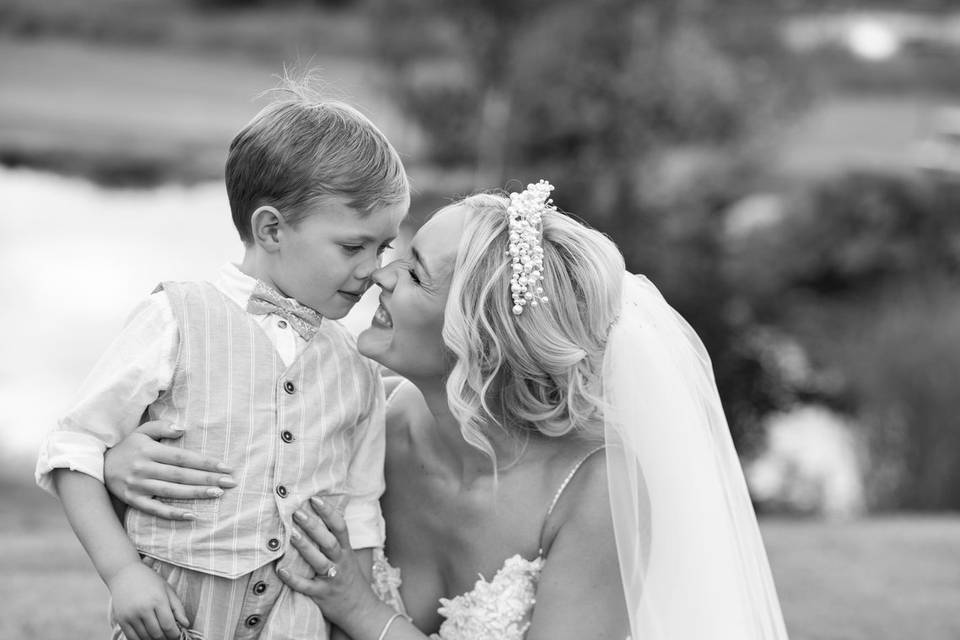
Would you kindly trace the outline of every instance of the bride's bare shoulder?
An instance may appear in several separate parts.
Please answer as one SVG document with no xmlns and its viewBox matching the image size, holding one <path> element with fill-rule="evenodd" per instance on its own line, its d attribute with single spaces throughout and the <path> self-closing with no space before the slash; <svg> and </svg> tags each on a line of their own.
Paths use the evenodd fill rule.
<svg viewBox="0 0 960 640">
<path fill-rule="evenodd" d="M 555 463 L 554 468 L 569 469 L 555 496 L 556 502 L 545 527 L 545 547 L 549 547 L 553 539 L 562 528 L 581 531 L 588 537 L 611 533 L 606 531 L 606 524 L 611 520 L 608 480 L 607 449 L 590 446 L 588 448 L 580 447 L 571 466 L 569 453 L 565 454 L 563 463 Z"/>
</svg>

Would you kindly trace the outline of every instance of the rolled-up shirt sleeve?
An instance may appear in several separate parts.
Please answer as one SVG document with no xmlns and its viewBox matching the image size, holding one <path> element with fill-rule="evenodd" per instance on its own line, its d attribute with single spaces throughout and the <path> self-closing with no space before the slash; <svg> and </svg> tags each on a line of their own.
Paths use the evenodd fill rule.
<svg viewBox="0 0 960 640">
<path fill-rule="evenodd" d="M 372 387 L 370 405 L 365 417 L 357 426 L 355 450 L 348 473 L 348 483 L 350 499 L 343 513 L 348 529 L 351 546 L 356 549 L 384 546 L 385 526 L 380 507 L 380 499 L 385 489 L 384 470 L 385 448 L 385 406 L 383 384 L 379 375 L 371 375 L 370 380 Z"/>
<path fill-rule="evenodd" d="M 103 456 L 106 449 L 114 445 L 139 426 L 144 410 L 171 385 L 179 347 L 179 331 L 166 295 L 159 291 L 143 301 L 132 313 L 121 331 L 100 358 L 81 387 L 78 400 L 41 442 L 35 474 L 37 484 L 46 491 L 55 493 L 51 473 L 54 469 L 65 468 L 83 472 L 103 482 Z"/>
</svg>

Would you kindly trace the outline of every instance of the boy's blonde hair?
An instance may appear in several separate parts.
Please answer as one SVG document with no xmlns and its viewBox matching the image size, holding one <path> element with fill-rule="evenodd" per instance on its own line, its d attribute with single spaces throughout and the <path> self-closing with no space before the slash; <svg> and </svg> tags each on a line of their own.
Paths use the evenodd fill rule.
<svg viewBox="0 0 960 640">
<path fill-rule="evenodd" d="M 378 208 L 403 202 L 409 198 L 409 183 L 399 154 L 376 126 L 355 108 L 341 102 L 320 100 L 304 85 L 286 81 L 278 92 L 282 97 L 259 112 L 235 137 L 230 145 L 225 172 L 226 186 L 234 223 L 244 243 L 252 244 L 251 215 L 260 206 L 269 205 L 278 209 L 288 223 L 294 223 L 308 214 L 307 205 L 320 197 L 345 197 L 349 206 L 364 215 Z"/>
<path fill-rule="evenodd" d="M 444 318 L 443 338 L 456 360 L 446 384 L 449 406 L 460 423 L 464 439 L 497 460 L 485 431 L 495 427 L 521 434 L 532 429 L 546 436 L 561 436 L 572 433 L 602 440 L 602 391 L 599 386 L 607 333 L 619 310 L 624 261 L 616 245 L 604 235 L 557 211 L 543 214 L 543 288 L 550 301 L 515 316 L 511 294 L 511 261 L 507 254 L 509 234 L 506 197 L 496 194 L 477 194 L 450 206 L 469 206 L 471 211 L 460 243 Z"/>
</svg>

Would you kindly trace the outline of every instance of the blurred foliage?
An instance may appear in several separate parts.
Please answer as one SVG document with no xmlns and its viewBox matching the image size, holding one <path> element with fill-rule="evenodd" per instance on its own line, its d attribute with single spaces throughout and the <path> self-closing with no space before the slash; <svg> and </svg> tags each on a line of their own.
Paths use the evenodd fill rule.
<svg viewBox="0 0 960 640">
<path fill-rule="evenodd" d="M 788 328 L 809 344 L 820 368 L 836 373 L 841 380 L 840 399 L 860 419 L 868 447 L 867 486 L 873 508 L 960 509 L 960 395 L 956 392 L 960 363 L 960 184 L 921 177 L 859 172 L 826 180 L 796 193 L 770 221 L 732 242 L 728 269 L 747 305 L 761 321 Z"/>
<path fill-rule="evenodd" d="M 957 280 L 913 283 L 887 293 L 873 304 L 865 305 L 858 327 L 848 327 L 849 336 L 840 349 L 851 389 L 859 402 L 860 418 L 866 429 L 870 460 L 866 477 L 873 508 L 937 510 L 960 510 L 960 396 L 956 391 L 960 378 L 960 297 L 957 293 Z"/>
<path fill-rule="evenodd" d="M 607 174 L 616 169 L 635 183 L 638 164 L 658 149 L 686 143 L 709 144 L 736 141 L 775 106 L 781 107 L 797 97 L 796 87 L 783 79 L 789 62 L 773 27 L 774 15 L 762 20 L 751 13 L 733 14 L 718 2 L 635 2 L 627 0 L 601 0 L 595 3 L 538 0 L 506 1 L 371 0 L 378 26 L 375 38 L 384 63 L 392 69 L 396 93 L 410 115 L 432 135 L 434 157 L 476 166 L 485 177 L 498 183 L 514 169 L 526 170 L 531 163 L 604 162 Z M 579 182 L 594 184 L 592 176 Z"/>
<path fill-rule="evenodd" d="M 729 268 L 741 291 L 750 298 L 752 307 L 761 314 L 776 317 L 785 293 L 800 291 L 834 297 L 845 294 L 874 290 L 894 280 L 960 273 L 960 219 L 956 216 L 960 203 L 960 189 L 949 183 L 904 176 L 861 172 L 852 172 L 805 188 L 789 198 L 782 211 L 772 213 L 771 225 L 759 228 L 733 244 Z"/>
<path fill-rule="evenodd" d="M 782 409 L 790 395 L 751 333 L 752 327 L 733 318 L 725 308 L 732 287 L 723 268 L 722 211 L 749 191 L 757 165 L 750 135 L 803 101 L 803 81 L 795 74 L 773 26 L 774 14 L 751 3 L 736 11 L 720 1 L 669 1 L 601 0 L 594 2 L 530 0 L 370 0 L 380 57 L 389 70 L 398 102 L 428 137 L 430 161 L 475 170 L 475 188 L 491 188 L 517 178 L 521 184 L 544 175 L 557 185 L 556 199 L 562 206 L 610 234 L 624 252 L 630 270 L 647 273 L 697 329 L 711 353 L 740 453 L 750 455 L 762 439 L 760 420 L 769 410 Z"/>
</svg>

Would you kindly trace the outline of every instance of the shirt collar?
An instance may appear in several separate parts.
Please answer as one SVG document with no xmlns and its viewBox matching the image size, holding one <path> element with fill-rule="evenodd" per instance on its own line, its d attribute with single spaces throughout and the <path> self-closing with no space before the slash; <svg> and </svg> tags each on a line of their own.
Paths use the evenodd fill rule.
<svg viewBox="0 0 960 640">
<path fill-rule="evenodd" d="M 214 283 L 219 290 L 243 309 L 246 309 L 251 294 L 258 280 L 241 272 L 237 264 L 229 263 L 222 265 L 217 274 L 217 277 Z"/>
</svg>

